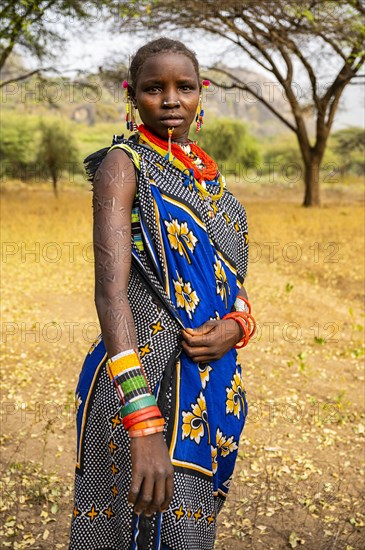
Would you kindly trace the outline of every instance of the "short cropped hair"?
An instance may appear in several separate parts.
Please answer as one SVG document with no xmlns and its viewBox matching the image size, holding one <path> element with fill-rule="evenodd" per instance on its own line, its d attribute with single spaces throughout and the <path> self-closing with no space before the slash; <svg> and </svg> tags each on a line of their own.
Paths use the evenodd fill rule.
<svg viewBox="0 0 365 550">
<path fill-rule="evenodd" d="M 195 53 L 184 45 L 182 42 L 163 37 L 149 42 L 137 50 L 131 61 L 130 68 L 131 87 L 135 90 L 139 74 L 146 60 L 151 57 L 163 53 L 174 53 L 184 55 L 189 58 L 192 62 L 199 82 L 200 79 L 199 64 Z"/>
</svg>

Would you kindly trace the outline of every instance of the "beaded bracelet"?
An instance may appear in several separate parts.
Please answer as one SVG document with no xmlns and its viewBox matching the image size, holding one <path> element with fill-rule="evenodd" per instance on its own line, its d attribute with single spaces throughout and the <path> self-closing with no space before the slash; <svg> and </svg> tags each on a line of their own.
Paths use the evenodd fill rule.
<svg viewBox="0 0 365 550">
<path fill-rule="evenodd" d="M 109 376 L 113 381 L 123 404 L 133 401 L 133 399 L 143 396 L 147 396 L 151 394 L 144 372 L 137 353 L 135 350 L 131 349 L 120 353 L 108 360 L 107 365 Z"/>
<path fill-rule="evenodd" d="M 151 394 L 147 380 L 136 350 L 132 349 L 120 353 L 108 360 L 107 364 L 109 376 L 114 382 L 118 394 L 123 404 L 125 404 L 130 401 L 135 397 L 147 396 Z"/>
<path fill-rule="evenodd" d="M 164 428 L 163 426 L 155 426 L 157 427 L 152 427 L 139 430 L 134 430 L 136 431 L 130 430 L 129 433 L 130 437 L 138 437 L 150 435 L 157 433 L 162 432 Z"/>
<path fill-rule="evenodd" d="M 120 398 L 122 406 L 120 412 L 124 428 L 130 430 L 135 424 L 157 418 L 161 420 L 161 413 L 157 405 L 156 399 L 151 393 L 145 373 L 136 350 L 132 349 L 122 352 L 110 358 L 107 362 L 108 373 L 116 388 L 117 393 Z M 158 426 L 154 424 L 151 428 L 160 427 L 161 421 Z"/>
<path fill-rule="evenodd" d="M 151 406 L 157 406 L 155 397 L 151 395 L 147 395 L 139 398 L 135 401 L 130 402 L 121 408 L 120 413 L 123 418 L 132 413 L 140 410 L 146 407 Z"/>
</svg>

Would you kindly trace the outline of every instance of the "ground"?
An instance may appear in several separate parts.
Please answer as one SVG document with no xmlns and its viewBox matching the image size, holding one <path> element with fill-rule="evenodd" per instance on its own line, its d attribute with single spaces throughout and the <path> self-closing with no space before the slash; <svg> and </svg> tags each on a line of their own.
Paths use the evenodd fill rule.
<svg viewBox="0 0 365 550">
<path fill-rule="evenodd" d="M 249 409 L 230 495 L 220 518 L 216 550 L 300 548 L 314 550 L 363 549 L 365 544 L 364 485 L 363 308 L 363 206 L 360 193 L 338 186 L 325 190 L 321 209 L 302 209 L 298 187 L 247 185 L 235 189 L 247 210 L 251 240 L 250 263 L 246 284 L 258 325 L 257 337 L 241 352 Z M 93 266 L 91 240 L 91 192 L 80 188 L 62 190 L 57 200 L 47 188 L 18 186 L 7 187 L 2 194 L 2 363 L 2 489 L 0 506 L 3 522 L 0 538 L 3 548 L 66 549 L 72 507 L 73 467 L 75 458 L 74 391 L 85 352 L 99 331 L 93 300 Z"/>
</svg>

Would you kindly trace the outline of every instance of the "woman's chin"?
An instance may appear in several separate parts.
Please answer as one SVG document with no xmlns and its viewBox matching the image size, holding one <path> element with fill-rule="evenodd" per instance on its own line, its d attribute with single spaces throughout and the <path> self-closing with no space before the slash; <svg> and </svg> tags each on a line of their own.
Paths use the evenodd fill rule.
<svg viewBox="0 0 365 550">
<path fill-rule="evenodd" d="M 173 129 L 172 140 L 175 141 L 182 140 L 186 140 L 189 132 L 189 128 L 186 128 L 183 124 L 183 119 L 170 119 L 166 121 L 161 121 L 161 125 L 147 126 L 146 124 L 147 129 L 152 133 L 164 140 L 167 141 L 168 137 L 168 129 L 171 128 Z"/>
</svg>

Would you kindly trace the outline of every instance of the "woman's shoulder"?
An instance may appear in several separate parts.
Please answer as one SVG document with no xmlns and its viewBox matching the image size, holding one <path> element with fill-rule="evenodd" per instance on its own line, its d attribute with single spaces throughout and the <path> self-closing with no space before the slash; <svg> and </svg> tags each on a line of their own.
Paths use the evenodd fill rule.
<svg viewBox="0 0 365 550">
<path fill-rule="evenodd" d="M 85 158 L 83 162 L 87 178 L 91 182 L 93 181 L 98 170 L 106 159 L 108 156 L 108 162 L 116 160 L 127 165 L 132 161 L 134 165 L 138 164 L 138 154 L 136 150 L 137 139 L 133 136 L 131 136 L 127 139 L 122 135 L 118 135 L 114 134 L 110 147 L 105 147 L 94 152 Z M 119 152 L 111 154 L 114 150 Z"/>
</svg>

